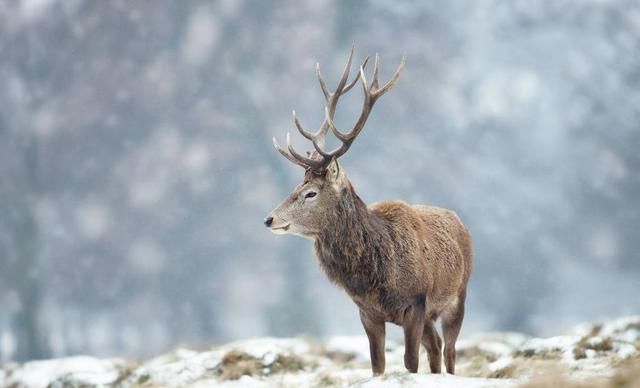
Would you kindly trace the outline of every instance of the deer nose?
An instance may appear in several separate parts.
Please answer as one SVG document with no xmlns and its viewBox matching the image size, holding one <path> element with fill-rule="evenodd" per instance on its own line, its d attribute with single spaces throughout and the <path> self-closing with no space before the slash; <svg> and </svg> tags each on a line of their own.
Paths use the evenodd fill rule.
<svg viewBox="0 0 640 388">
<path fill-rule="evenodd" d="M 264 220 L 264 224 L 266 227 L 270 227 L 271 226 L 273 221 L 273 217 L 269 217 Z"/>
</svg>

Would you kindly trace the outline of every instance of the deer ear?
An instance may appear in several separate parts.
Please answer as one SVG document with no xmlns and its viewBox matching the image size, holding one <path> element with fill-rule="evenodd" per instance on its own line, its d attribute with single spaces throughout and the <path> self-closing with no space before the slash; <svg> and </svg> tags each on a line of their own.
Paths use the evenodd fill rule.
<svg viewBox="0 0 640 388">
<path fill-rule="evenodd" d="M 334 157 L 327 168 L 327 176 L 331 181 L 336 182 L 338 179 L 340 175 L 340 167 L 337 161 Z"/>
</svg>

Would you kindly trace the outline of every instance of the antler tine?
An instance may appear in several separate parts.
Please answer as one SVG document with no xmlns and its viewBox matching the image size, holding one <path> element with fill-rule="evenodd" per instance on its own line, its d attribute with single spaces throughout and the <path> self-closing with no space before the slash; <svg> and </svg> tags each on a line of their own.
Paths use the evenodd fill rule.
<svg viewBox="0 0 640 388">
<path fill-rule="evenodd" d="M 371 87 L 371 89 L 376 89 L 378 88 L 378 84 L 379 62 L 379 57 L 378 53 L 376 53 L 375 58 Z"/>
<path fill-rule="evenodd" d="M 274 136 L 273 138 L 273 144 L 277 151 L 287 159 L 295 164 L 296 164 L 306 169 L 308 166 L 302 163 L 295 158 L 286 151 L 282 149 L 277 140 Z"/>
<path fill-rule="evenodd" d="M 359 73 L 343 90 L 340 94 L 344 94 L 350 90 L 356 84 L 359 79 Z M 363 61 L 360 67 L 363 68 L 365 68 L 370 58 L 368 55 Z"/>
<path fill-rule="evenodd" d="M 303 137 L 307 138 L 309 140 L 313 140 L 313 135 L 309 132 L 304 129 L 300 123 L 295 110 L 293 110 L 292 113 L 294 123 L 296 127 Z"/>
<path fill-rule="evenodd" d="M 360 70 L 360 78 L 363 86 L 364 92 L 364 98 L 362 111 L 360 116 L 358 120 L 352 129 L 347 133 L 342 135 L 348 143 L 352 142 L 362 129 L 375 102 L 372 95 L 370 88 L 368 89 L 363 67 Z"/>
<path fill-rule="evenodd" d="M 346 85 L 349 75 L 353 57 L 355 46 L 352 46 L 349 55 L 348 60 L 344 68 L 342 76 L 334 93 L 333 92 L 333 96 L 337 101 L 337 97 L 343 93 L 345 85 Z"/>
<path fill-rule="evenodd" d="M 332 118 L 331 118 L 329 113 L 328 108 L 325 107 L 325 119 L 329 127 L 337 138 L 343 142 L 347 141 L 348 139 L 347 137 L 338 130 L 333 122 Z"/>
<path fill-rule="evenodd" d="M 316 62 L 316 72 L 321 88 L 326 100 L 330 99 L 331 94 L 328 90 L 326 84 L 326 83 L 323 78 L 320 71 L 320 64 Z"/>
<path fill-rule="evenodd" d="M 290 133 L 288 131 L 286 136 L 287 144 L 287 149 L 289 152 L 289 154 L 299 162 L 298 164 L 306 168 L 310 168 L 315 171 L 319 171 L 323 169 L 327 163 L 323 158 L 318 160 L 306 157 L 296 152 L 293 148 L 290 137 Z M 317 136 L 314 136 L 314 139 L 311 141 L 315 144 Z"/>
<path fill-rule="evenodd" d="M 327 101 L 327 105 L 329 108 L 330 115 L 333 116 L 335 112 L 339 98 L 346 92 L 352 88 L 358 78 L 356 77 L 352 82 L 347 85 L 354 52 L 356 46 L 352 46 L 349 55 L 348 59 L 343 71 L 342 76 L 336 88 L 333 92 L 329 92 L 326 88 L 326 84 L 323 79 L 319 75 L 320 82 Z M 320 128 L 313 135 L 315 139 L 314 146 L 324 147 L 326 134 L 329 128 L 326 121 L 324 121 Z M 362 62 L 365 66 L 369 58 L 368 57 Z"/>
<path fill-rule="evenodd" d="M 312 143 L 316 151 L 326 160 L 332 156 L 321 148 L 325 145 L 319 143 L 318 139 L 319 140 L 323 143 L 324 143 L 324 137 L 323 137 L 319 139 L 319 137 L 317 137 L 312 140 Z"/>
<path fill-rule="evenodd" d="M 322 76 L 320 69 L 320 65 L 318 62 L 316 65 L 316 72 L 321 88 L 327 102 L 331 97 L 337 93 L 333 93 L 328 90 L 326 83 Z M 339 94 L 341 95 L 347 92 L 352 89 L 357 82 L 359 78 L 357 75 L 353 80 L 342 89 Z M 361 67 L 365 68 L 370 58 L 368 55 L 362 62 Z M 336 88 L 336 92 L 338 91 Z"/>
<path fill-rule="evenodd" d="M 319 63 L 317 63 L 316 70 L 317 76 L 323 93 L 327 102 L 329 109 L 330 115 L 334 116 L 338 100 L 340 96 L 349 91 L 355 84 L 359 78 L 357 75 L 350 83 L 346 84 L 348 79 L 354 52 L 356 46 L 352 46 L 349 55 L 347 63 L 344 68 L 340 82 L 334 91 L 330 92 L 327 87 L 326 83 L 320 71 Z M 295 123 L 298 129 L 304 137 L 310 140 L 314 140 L 310 137 L 315 137 L 316 139 L 314 145 L 324 147 L 325 142 L 324 138 L 329 128 L 326 119 L 318 130 L 312 134 L 306 131 L 302 132 L 304 129 L 299 125 L 299 121 Z M 370 59 L 368 55 L 363 61 L 361 67 L 364 68 Z M 294 121 L 296 120 L 294 116 Z"/>
<path fill-rule="evenodd" d="M 371 102 L 371 94 L 367 86 L 367 82 L 364 73 L 364 68 L 361 66 L 358 79 L 360 79 L 362 84 L 364 97 L 363 108 L 361 115 L 358 121 L 354 127 L 349 133 L 345 134 L 338 130 L 333 122 L 332 118 L 329 114 L 328 109 L 325 109 L 325 119 L 329 127 L 337 138 L 344 143 L 346 142 L 350 142 L 354 139 L 353 133 L 360 123 L 364 127 L 364 122 L 369 113 L 370 109 L 373 105 Z"/>
<path fill-rule="evenodd" d="M 387 92 L 396 84 L 405 65 L 406 61 L 406 57 L 404 54 L 399 65 L 393 75 L 391 79 L 381 88 L 377 90 L 373 91 L 373 95 L 375 99 L 376 99 L 383 95 Z"/>
<path fill-rule="evenodd" d="M 308 165 L 311 160 L 298 153 L 294 150 L 292 145 L 291 142 L 291 137 L 289 132 L 287 132 L 286 139 L 287 145 L 287 149 L 289 153 L 289 154 L 302 163 Z"/>
<path fill-rule="evenodd" d="M 346 89 L 345 87 L 348 77 L 352 61 L 355 46 L 352 46 L 349 55 L 347 63 L 344 68 L 343 73 L 337 88 L 333 93 L 328 90 L 326 82 L 322 76 L 320 69 L 320 64 L 316 62 L 316 73 L 322 90 L 324 95 L 327 100 L 336 95 L 340 95 L 342 92 L 347 91 L 353 86 L 353 81 Z"/>
<path fill-rule="evenodd" d="M 334 134 L 342 143 L 338 148 L 331 152 L 322 152 L 318 151 L 327 161 L 341 156 L 348 151 L 352 143 L 364 126 L 370 112 L 371 108 L 375 102 L 372 98 L 371 94 L 369 90 L 363 68 L 361 66 L 359 74 L 359 78 L 362 84 L 364 95 L 363 110 L 357 122 L 352 130 L 345 134 L 340 132 L 335 126 L 331 118 L 327 109 L 325 109 L 325 119 Z"/>
</svg>

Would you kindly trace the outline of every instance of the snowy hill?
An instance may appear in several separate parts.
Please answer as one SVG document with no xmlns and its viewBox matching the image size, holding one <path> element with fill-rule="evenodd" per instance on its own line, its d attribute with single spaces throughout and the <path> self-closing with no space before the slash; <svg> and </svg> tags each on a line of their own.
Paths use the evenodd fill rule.
<svg viewBox="0 0 640 388">
<path fill-rule="evenodd" d="M 420 373 L 411 375 L 402 367 L 403 345 L 387 340 L 387 370 L 385 376 L 373 378 L 369 368 L 368 344 L 365 336 L 349 337 L 332 337 L 322 340 L 299 338 L 259 338 L 240 341 L 202 351 L 178 349 L 142 363 L 119 359 L 100 359 L 84 356 L 4 365 L 0 371 L 0 386 L 5 387 L 154 387 L 299 387 L 303 386 L 318 387 L 348 386 L 361 387 L 514 387 L 518 386 L 537 387 L 570 386 L 575 387 L 640 387 L 640 316 L 617 319 L 603 323 L 587 323 L 580 325 L 565 335 L 548 338 L 534 338 L 515 333 L 488 333 L 458 343 L 457 376 L 426 374 L 426 354 L 422 354 Z"/>
</svg>

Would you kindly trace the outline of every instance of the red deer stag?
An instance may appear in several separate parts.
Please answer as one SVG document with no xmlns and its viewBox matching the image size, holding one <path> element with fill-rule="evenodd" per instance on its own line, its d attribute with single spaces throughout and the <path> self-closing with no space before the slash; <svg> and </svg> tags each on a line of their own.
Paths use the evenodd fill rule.
<svg viewBox="0 0 640 388">
<path fill-rule="evenodd" d="M 293 120 L 300 133 L 313 144 L 315 151 L 304 156 L 294 150 L 287 133 L 287 149 L 282 149 L 274 137 L 274 147 L 287 159 L 305 169 L 304 181 L 263 221 L 276 234 L 290 233 L 313 239 L 315 253 L 323 269 L 331 280 L 346 290 L 359 309 L 360 317 L 369 341 L 373 375 L 383 374 L 385 369 L 385 322 L 391 322 L 403 327 L 405 347 L 404 364 L 411 373 L 418 371 L 420 342 L 426 347 L 431 372 L 440 374 L 442 359 L 442 342 L 434 326 L 435 320 L 441 316 L 444 341 L 444 360 L 447 372 L 453 374 L 455 369 L 455 344 L 463 321 L 466 292 L 472 264 L 472 246 L 470 234 L 454 211 L 432 206 L 408 204 L 397 200 L 379 202 L 368 206 L 360 199 L 337 160 L 346 153 L 363 128 L 374 103 L 395 85 L 404 66 L 404 57 L 389 82 L 380 87 L 378 83 L 378 58 L 376 54 L 370 85 L 366 80 L 364 71 L 368 58 L 360 66 L 359 75 L 348 83 L 353 47 L 336 91 L 330 92 L 317 67 L 317 75 L 327 103 L 324 122 L 314 134 L 303 129 L 294 111 Z M 337 129 L 333 121 L 338 99 L 355 85 L 359 78 L 364 92 L 364 103 L 360 116 L 352 129 L 346 133 Z M 329 153 L 324 149 L 325 137 L 329 129 L 342 144 Z"/>
</svg>

